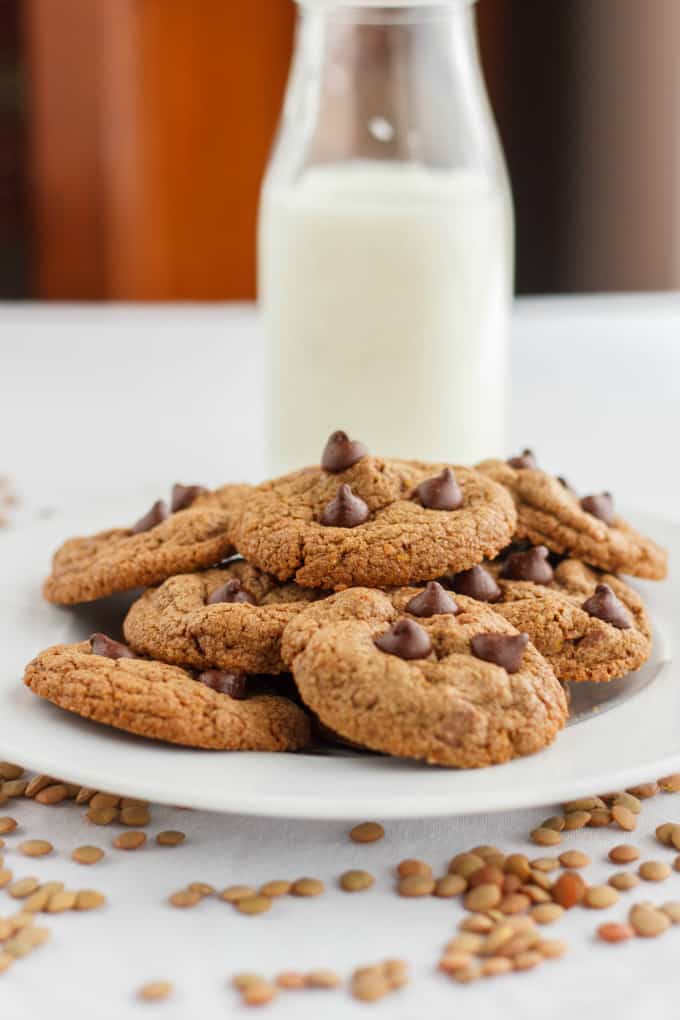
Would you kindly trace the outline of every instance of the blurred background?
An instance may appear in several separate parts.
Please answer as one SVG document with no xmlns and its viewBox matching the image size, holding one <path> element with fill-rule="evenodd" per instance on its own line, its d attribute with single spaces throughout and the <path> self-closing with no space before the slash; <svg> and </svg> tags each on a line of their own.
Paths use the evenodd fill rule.
<svg viewBox="0 0 680 1020">
<path fill-rule="evenodd" d="M 252 298 L 255 287 L 255 225 L 259 187 L 278 117 L 292 47 L 294 5 L 285 0 L 0 0 L 0 297 L 84 300 L 215 300 Z M 484 67 L 509 166 L 514 193 L 518 233 L 517 291 L 523 293 L 680 289 L 680 1 L 669 0 L 480 0 L 478 18 Z"/>
</svg>

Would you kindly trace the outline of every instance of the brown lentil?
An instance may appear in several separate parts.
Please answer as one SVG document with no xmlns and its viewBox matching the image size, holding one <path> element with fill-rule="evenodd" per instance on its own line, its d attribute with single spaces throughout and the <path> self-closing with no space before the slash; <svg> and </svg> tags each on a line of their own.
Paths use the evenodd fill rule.
<svg viewBox="0 0 680 1020">
<path fill-rule="evenodd" d="M 620 891 L 627 891 L 639 885 L 640 881 L 639 877 L 635 874 L 631 872 L 617 872 L 608 878 L 608 883 L 614 888 Z"/>
<path fill-rule="evenodd" d="M 464 905 L 466 909 L 472 912 L 484 911 L 494 907 L 500 903 L 502 896 L 500 889 L 497 885 L 491 883 L 475 887 L 467 892 L 464 899 Z"/>
<path fill-rule="evenodd" d="M 401 877 L 406 877 L 414 875 L 420 875 L 428 877 L 432 877 L 432 869 L 430 865 L 423 861 L 416 859 L 405 859 L 398 864 L 397 869 L 397 874 Z"/>
<path fill-rule="evenodd" d="M 32 877 L 28 877 L 15 881 L 7 890 L 9 895 L 15 899 L 23 899 L 35 892 L 39 888 L 40 884 L 39 879 Z"/>
<path fill-rule="evenodd" d="M 531 867 L 539 872 L 548 873 L 559 869 L 560 865 L 560 858 L 538 858 L 531 861 Z"/>
<path fill-rule="evenodd" d="M 256 896 L 239 899 L 235 904 L 236 909 L 240 912 L 247 915 L 257 915 L 269 911 L 272 905 L 272 901 L 269 897 L 257 895 Z"/>
<path fill-rule="evenodd" d="M 527 880 L 531 873 L 531 868 L 527 857 L 522 854 L 511 854 L 506 859 L 504 869 L 506 873 L 515 875 L 523 881 Z"/>
<path fill-rule="evenodd" d="M 81 787 L 75 798 L 75 803 L 78 805 L 88 804 L 90 802 L 97 791 L 91 788 Z"/>
<path fill-rule="evenodd" d="M 552 959 L 560 957 L 567 951 L 567 945 L 562 939 L 541 939 L 536 945 L 536 951 L 545 959 Z"/>
<path fill-rule="evenodd" d="M 30 857 L 41 857 L 50 854 L 54 849 L 53 845 L 49 842 L 45 840 L 39 840 L 35 839 L 26 841 L 19 845 L 18 849 L 21 854 Z"/>
<path fill-rule="evenodd" d="M 587 811 L 573 811 L 567 813 L 565 817 L 565 829 L 568 831 L 584 828 L 590 823 L 592 815 Z"/>
<path fill-rule="evenodd" d="M 523 971 L 532 969 L 541 963 L 543 958 L 541 954 L 533 950 L 529 950 L 519 954 L 513 958 L 513 969 L 516 971 Z"/>
<path fill-rule="evenodd" d="M 2 761 L 0 764 L 0 780 L 10 781 L 12 780 L 16 780 L 22 777 L 24 773 L 24 769 L 20 766 L 7 762 Z"/>
<path fill-rule="evenodd" d="M 455 981 L 466 984 L 475 981 L 481 976 L 481 972 L 478 966 L 474 963 L 467 964 L 468 965 L 453 972 L 452 976 Z"/>
<path fill-rule="evenodd" d="M 662 905 L 661 909 L 669 918 L 674 925 L 680 923 L 680 902 L 676 901 L 670 901 Z"/>
<path fill-rule="evenodd" d="M 469 853 L 464 853 L 458 855 L 451 860 L 448 867 L 448 872 L 459 875 L 467 880 L 476 871 L 485 866 L 485 862 L 483 858 L 477 855 Z"/>
<path fill-rule="evenodd" d="M 377 841 L 383 838 L 385 834 L 383 826 L 375 822 L 364 822 L 352 828 L 350 832 L 350 837 L 354 842 L 363 843 L 368 843 Z"/>
<path fill-rule="evenodd" d="M 322 894 L 325 889 L 324 883 L 320 880 L 314 878 L 304 877 L 295 881 L 292 885 L 290 891 L 292 895 L 304 897 L 314 897 Z"/>
<path fill-rule="evenodd" d="M 468 887 L 473 888 L 480 885 L 489 884 L 495 884 L 500 887 L 503 883 L 505 876 L 502 869 L 493 865 L 485 864 L 482 868 L 478 869 L 471 874 L 468 880 Z"/>
<path fill-rule="evenodd" d="M 632 831 L 636 829 L 637 825 L 637 817 L 630 809 L 620 804 L 615 804 L 611 810 L 612 820 L 622 829 L 626 831 Z"/>
<path fill-rule="evenodd" d="M 305 987 L 306 980 L 305 975 L 299 972 L 291 971 L 285 971 L 276 976 L 275 982 L 278 987 L 289 990 L 297 990 Z"/>
<path fill-rule="evenodd" d="M 515 936 L 515 931 L 510 925 L 500 924 L 486 937 L 478 951 L 480 956 L 492 956 L 496 955 L 503 945 Z"/>
<path fill-rule="evenodd" d="M 434 889 L 434 895 L 441 898 L 447 898 L 454 897 L 465 891 L 467 887 L 467 881 L 460 876 L 455 874 L 449 874 L 437 880 Z"/>
<path fill-rule="evenodd" d="M 671 923 L 670 918 L 663 912 L 652 907 L 638 906 L 631 910 L 629 920 L 637 935 L 644 937 L 656 937 L 662 934 L 670 927 Z"/>
<path fill-rule="evenodd" d="M 526 912 L 531 904 L 530 898 L 524 894 L 520 893 L 512 893 L 502 897 L 498 907 L 502 914 L 507 915 L 520 914 Z"/>
<path fill-rule="evenodd" d="M 583 901 L 585 906 L 594 909 L 605 909 L 615 904 L 619 900 L 618 892 L 610 884 L 589 887 L 585 892 Z"/>
<path fill-rule="evenodd" d="M 478 934 L 485 934 L 491 931 L 494 927 L 494 923 L 486 914 L 478 913 L 473 914 L 469 914 L 460 921 L 458 927 L 460 931 Z"/>
<path fill-rule="evenodd" d="M 650 798 L 658 794 L 660 789 L 657 782 L 649 782 L 628 788 L 628 792 L 635 796 L 641 800 Z"/>
<path fill-rule="evenodd" d="M 503 882 L 501 886 L 502 891 L 504 894 L 516 892 L 520 890 L 523 883 L 517 875 L 509 874 L 504 876 Z"/>
<path fill-rule="evenodd" d="M 625 807 L 633 813 L 635 814 L 639 814 L 641 810 L 641 805 L 640 800 L 629 792 L 622 792 L 617 794 L 613 803 L 614 806 L 620 805 Z"/>
<path fill-rule="evenodd" d="M 175 830 L 166 830 L 159 832 L 156 836 L 156 843 L 162 846 L 169 846 L 173 847 L 181 844 L 186 838 L 185 833 Z"/>
<path fill-rule="evenodd" d="M 76 893 L 70 891 L 65 890 L 53 893 L 48 902 L 46 908 L 46 912 L 51 913 L 61 913 L 73 909 L 76 901 Z"/>
<path fill-rule="evenodd" d="M 564 908 L 557 903 L 553 902 L 545 902 L 547 903 L 538 904 L 532 907 L 530 914 L 533 920 L 542 925 L 552 923 L 558 920 L 564 914 Z"/>
<path fill-rule="evenodd" d="M 18 780 L 6 781 L 2 786 L 2 796 L 8 798 L 18 798 L 24 796 L 28 786 L 28 781 L 17 779 Z"/>
<path fill-rule="evenodd" d="M 484 941 L 480 935 L 469 932 L 465 932 L 454 937 L 447 943 L 445 948 L 447 953 L 454 952 L 477 953 L 481 947 Z"/>
<path fill-rule="evenodd" d="M 612 816 L 610 810 L 606 809 L 595 809 L 590 814 L 590 820 L 587 827 L 606 827 L 610 825 L 612 821 Z"/>
<path fill-rule="evenodd" d="M 94 890 L 81 890 L 77 892 L 74 909 L 80 911 L 87 911 L 97 909 L 106 903 L 106 897 L 98 891 Z"/>
<path fill-rule="evenodd" d="M 625 923 L 610 922 L 600 925 L 597 929 L 597 935 L 600 940 L 610 943 L 616 943 L 625 941 L 634 936 L 635 932 L 631 926 Z"/>
<path fill-rule="evenodd" d="M 340 887 L 347 892 L 357 892 L 366 890 L 373 886 L 375 879 L 369 872 L 361 870 L 349 870 L 341 875 L 339 881 Z"/>
<path fill-rule="evenodd" d="M 275 986 L 267 982 L 248 985 L 242 993 L 242 999 L 245 1005 L 254 1006 L 266 1005 L 276 997 L 277 991 Z"/>
<path fill-rule="evenodd" d="M 188 886 L 189 891 L 198 893 L 202 897 L 210 896 L 215 894 L 216 890 L 213 885 L 199 881 L 192 881 Z"/>
<path fill-rule="evenodd" d="M 670 834 L 670 844 L 676 849 L 680 850 L 680 826 L 676 825 L 673 828 Z"/>
<path fill-rule="evenodd" d="M 233 885 L 225 888 L 219 895 L 219 898 L 227 902 L 235 903 L 242 899 L 251 898 L 257 895 L 257 891 L 254 887 L 242 885 Z"/>
<path fill-rule="evenodd" d="M 582 798 L 568 802 L 563 805 L 563 809 L 567 813 L 578 811 L 591 811 L 595 809 L 600 809 L 605 807 L 604 801 L 598 796 L 591 796 Z"/>
<path fill-rule="evenodd" d="M 608 858 L 614 863 L 620 864 L 631 863 L 639 859 L 640 853 L 636 847 L 626 844 L 622 844 L 614 847 L 609 851 Z"/>
<path fill-rule="evenodd" d="M 641 878 L 647 881 L 662 881 L 666 879 L 671 875 L 672 871 L 671 867 L 664 862 L 654 861 L 645 861 L 639 866 L 638 873 Z"/>
<path fill-rule="evenodd" d="M 90 823 L 98 825 L 106 825 L 110 824 L 118 818 L 118 808 L 111 806 L 97 808 L 90 805 L 86 817 Z"/>
<path fill-rule="evenodd" d="M 250 972 L 240 972 L 233 976 L 231 983 L 232 987 L 240 991 L 245 990 L 247 987 L 258 984 L 266 983 L 264 978 L 260 975 Z"/>
<path fill-rule="evenodd" d="M 433 878 L 422 875 L 411 875 L 401 879 L 400 880 L 397 887 L 398 895 L 405 897 L 419 897 L 431 895 L 435 889 L 435 882 Z"/>
<path fill-rule="evenodd" d="M 98 862 L 105 856 L 105 852 L 97 846 L 84 845 L 75 849 L 71 855 L 71 859 L 79 864 L 88 865 L 92 865 Z"/>
<path fill-rule="evenodd" d="M 463 951 L 454 951 L 446 952 L 441 958 L 438 965 L 438 969 L 444 973 L 451 974 L 458 970 L 471 964 L 472 960 L 470 953 Z"/>
<path fill-rule="evenodd" d="M 138 998 L 144 1001 L 158 1001 L 166 999 L 172 994 L 173 987 L 170 981 L 155 981 L 143 985 L 138 991 Z"/>
<path fill-rule="evenodd" d="M 493 977 L 505 974 L 513 970 L 513 966 L 510 959 L 503 957 L 491 957 L 482 964 L 480 972 L 483 977 Z"/>
<path fill-rule="evenodd" d="M 142 827 L 147 826 L 150 822 L 150 813 L 148 807 L 132 805 L 134 806 L 123 807 L 120 811 L 119 819 L 120 823 L 127 826 Z"/>
<path fill-rule="evenodd" d="M 561 843 L 561 834 L 553 829 L 541 828 L 540 827 L 531 831 L 531 839 L 534 844 L 542 846 L 551 846 Z"/>
<path fill-rule="evenodd" d="M 548 828 L 553 829 L 559 832 L 564 830 L 566 822 L 565 821 L 565 817 L 561 815 L 556 815 L 548 818 L 543 821 L 540 826 L 542 828 Z"/>
<path fill-rule="evenodd" d="M 680 792 L 680 773 L 676 773 L 660 778 L 658 781 L 658 786 L 665 792 Z"/>
<path fill-rule="evenodd" d="M 201 896 L 197 893 L 184 889 L 171 894 L 169 898 L 169 903 L 173 906 L 179 908 L 188 908 L 196 905 L 202 900 Z"/>
<path fill-rule="evenodd" d="M 96 809 L 102 808 L 119 807 L 121 798 L 119 796 L 101 792 L 97 792 L 90 801 L 90 806 Z"/>
<path fill-rule="evenodd" d="M 382 972 L 390 984 L 391 988 L 396 989 L 402 987 L 408 983 L 409 975 L 409 965 L 405 960 L 399 959 L 387 959 L 382 966 Z"/>
<path fill-rule="evenodd" d="M 113 841 L 113 846 L 118 849 L 127 850 L 135 850 L 144 846 L 147 840 L 146 833 L 139 831 L 130 831 L 119 834 Z"/>
<path fill-rule="evenodd" d="M 62 783 L 59 783 L 45 787 L 34 796 L 36 801 L 44 805 L 54 805 L 68 799 L 68 789 L 66 785 Z"/>
<path fill-rule="evenodd" d="M 43 883 L 40 887 L 41 890 L 48 891 L 51 896 L 54 893 L 62 891 L 64 888 L 64 883 L 59 881 L 49 881 L 51 882 Z"/>
<path fill-rule="evenodd" d="M 16 830 L 18 823 L 14 818 L 8 816 L 0 817 L 0 834 L 8 834 Z"/>
<path fill-rule="evenodd" d="M 385 977 L 381 974 L 379 970 L 364 973 L 354 977 L 352 981 L 351 990 L 351 994 L 359 1000 L 368 1002 L 377 1001 L 389 993 L 390 986 Z"/>
<path fill-rule="evenodd" d="M 306 986 L 311 988 L 320 989 L 331 989 L 337 987 L 341 982 L 340 977 L 333 971 L 329 969 L 317 969 L 309 972 L 306 976 Z"/>
<path fill-rule="evenodd" d="M 494 845 L 483 844 L 472 848 L 469 852 L 486 860 L 488 860 L 490 857 L 503 856 L 500 848 Z"/>
<path fill-rule="evenodd" d="M 676 823 L 666 822 L 658 826 L 655 830 L 655 835 L 658 841 L 665 846 L 671 846 L 671 838 L 673 831 L 676 827 Z"/>
<path fill-rule="evenodd" d="M 535 904 L 547 902 L 551 900 L 550 892 L 540 886 L 533 884 L 529 884 L 521 886 L 521 891 L 528 896 L 531 902 Z"/>
<path fill-rule="evenodd" d="M 259 895 L 264 895 L 272 898 L 276 898 L 290 893 L 291 883 L 284 880 L 271 880 L 263 885 L 259 891 Z"/>
<path fill-rule="evenodd" d="M 571 908 L 583 900 L 586 890 L 586 886 L 581 876 L 577 873 L 569 871 L 563 873 L 553 885 L 551 891 L 553 900 L 566 909 Z"/>
</svg>

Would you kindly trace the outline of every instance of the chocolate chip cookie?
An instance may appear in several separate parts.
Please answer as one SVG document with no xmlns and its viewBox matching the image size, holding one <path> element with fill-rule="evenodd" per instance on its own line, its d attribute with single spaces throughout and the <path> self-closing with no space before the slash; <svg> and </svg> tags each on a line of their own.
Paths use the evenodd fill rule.
<svg viewBox="0 0 680 1020">
<path fill-rule="evenodd" d="M 654 541 L 638 532 L 615 512 L 611 494 L 606 492 L 586 496 L 580 499 L 564 480 L 540 470 L 531 451 L 525 450 L 522 454 L 507 461 L 487 460 L 477 465 L 479 471 L 508 489 L 516 503 L 518 519 L 516 537 L 528 540 L 536 545 L 543 544 L 554 552 L 575 557 L 608 572 L 620 572 L 651 579 L 663 579 L 667 572 L 667 553 Z"/>
<path fill-rule="evenodd" d="M 304 747 L 309 739 L 309 721 L 303 710 L 286 698 L 267 694 L 249 693 L 250 679 L 218 671 L 207 671 L 198 676 L 178 667 L 135 657 L 129 648 L 102 635 L 93 635 L 92 640 L 71 645 L 56 645 L 42 652 L 27 667 L 23 681 L 34 693 L 75 714 L 143 737 L 192 747 L 220 750 L 286 751 Z"/>
<path fill-rule="evenodd" d="M 216 668 L 279 675 L 285 668 L 280 655 L 281 637 L 286 624 L 307 605 L 323 594 L 313 589 L 304 589 L 292 582 L 282 583 L 243 560 L 234 560 L 219 568 L 172 577 L 156 588 L 149 589 L 131 606 L 124 625 L 125 638 L 136 651 L 165 662 L 201 668 Z"/>
<path fill-rule="evenodd" d="M 353 585 L 382 586 L 403 584 L 467 568 L 500 551 L 514 531 L 516 517 L 512 500 L 504 488 L 471 468 L 397 460 L 386 460 L 368 455 L 363 446 L 342 433 L 333 433 L 325 449 L 321 466 L 304 469 L 255 487 L 242 507 L 234 512 L 231 532 L 238 551 L 253 564 L 284 581 L 293 578 L 302 586 L 337 589 Z"/>
<path fill-rule="evenodd" d="M 441 582 L 447 589 L 488 603 L 515 627 L 526 632 L 540 653 L 549 661 L 560 680 L 601 682 L 621 677 L 638 668 L 649 658 L 652 645 L 651 625 L 640 595 L 618 577 L 591 569 L 579 560 L 567 559 L 552 567 L 547 547 L 540 546 L 512 551 L 489 564 L 481 565 L 463 573 L 442 578 Z"/>
<path fill-rule="evenodd" d="M 564 693 L 550 666 L 531 643 L 490 606 L 447 592 L 433 581 L 424 588 L 401 588 L 388 593 L 364 588 L 353 588 L 311 605 L 286 627 L 282 653 L 291 666 L 303 701 L 325 725 L 348 740 L 378 751 L 448 766 L 475 767 L 498 763 L 539 750 L 549 744 L 566 722 L 568 711 Z"/>
<path fill-rule="evenodd" d="M 90 601 L 118 592 L 158 583 L 173 575 L 210 566 L 233 554 L 234 549 L 229 533 L 231 512 L 216 505 L 193 506 L 205 491 L 199 486 L 175 485 L 170 506 L 160 500 L 134 524 L 128 527 L 110 529 L 93 535 L 68 539 L 53 556 L 52 572 L 45 582 L 43 592 L 48 601 L 58 604 L 73 604 Z M 238 492 L 231 509 L 237 504 L 243 486 L 234 486 Z"/>
</svg>

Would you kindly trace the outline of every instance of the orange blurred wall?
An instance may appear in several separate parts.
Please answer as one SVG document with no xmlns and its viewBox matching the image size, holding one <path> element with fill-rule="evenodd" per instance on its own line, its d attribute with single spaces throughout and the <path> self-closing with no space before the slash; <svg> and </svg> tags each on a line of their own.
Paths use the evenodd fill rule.
<svg viewBox="0 0 680 1020">
<path fill-rule="evenodd" d="M 254 238 L 259 187 L 279 112 L 290 56 L 294 17 L 293 3 L 282 0 L 49 0 L 24 0 L 29 99 L 29 149 L 37 297 L 160 300 L 250 298 L 255 288 Z"/>
</svg>

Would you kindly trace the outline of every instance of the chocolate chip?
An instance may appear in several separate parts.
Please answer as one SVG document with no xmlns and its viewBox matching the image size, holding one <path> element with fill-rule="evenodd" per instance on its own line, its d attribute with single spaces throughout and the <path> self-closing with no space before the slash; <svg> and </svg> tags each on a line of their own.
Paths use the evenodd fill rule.
<svg viewBox="0 0 680 1020">
<path fill-rule="evenodd" d="M 321 516 L 320 523 L 325 526 L 348 528 L 353 528 L 366 522 L 370 515 L 369 507 L 361 498 L 355 495 L 348 484 L 344 484 L 339 487 L 335 498 L 324 508 Z"/>
<path fill-rule="evenodd" d="M 516 469 L 536 469 L 538 465 L 534 454 L 532 450 L 527 448 L 523 450 L 521 455 L 512 457 L 507 460 L 508 465 Z"/>
<path fill-rule="evenodd" d="M 414 492 L 413 496 L 423 507 L 434 510 L 451 511 L 459 508 L 462 504 L 463 498 L 454 473 L 452 469 L 447 467 L 439 475 L 424 481 L 418 485 Z"/>
<path fill-rule="evenodd" d="M 409 619 L 400 619 L 387 631 L 375 640 L 375 645 L 382 651 L 396 656 L 406 660 L 421 659 L 426 658 L 432 650 L 432 643 L 428 632 L 420 625 Z"/>
<path fill-rule="evenodd" d="M 143 533 L 150 530 L 168 518 L 169 514 L 167 504 L 162 500 L 156 501 L 148 512 L 134 524 L 131 530 L 135 534 Z"/>
<path fill-rule="evenodd" d="M 191 485 L 187 486 L 177 483 L 173 486 L 171 500 L 171 512 L 173 513 L 191 506 L 198 496 L 206 492 L 206 488 L 200 485 Z"/>
<path fill-rule="evenodd" d="M 244 674 L 230 672 L 219 670 L 207 670 L 197 675 L 196 679 L 218 693 L 225 694 L 235 700 L 243 700 L 246 696 L 246 678 Z"/>
<path fill-rule="evenodd" d="M 350 439 L 345 431 L 335 431 L 330 435 L 323 452 L 321 465 L 324 470 L 334 474 L 347 470 L 369 453 L 366 446 L 359 441 Z"/>
<path fill-rule="evenodd" d="M 457 593 L 479 601 L 491 603 L 500 600 L 502 592 L 492 574 L 482 566 L 478 565 L 454 575 L 447 575 L 442 579 L 442 584 Z"/>
<path fill-rule="evenodd" d="M 409 601 L 405 606 L 405 610 L 413 615 L 421 617 L 431 617 L 437 615 L 450 614 L 454 615 L 460 610 L 454 600 L 438 582 L 433 581 L 428 583 L 425 589 Z"/>
<path fill-rule="evenodd" d="M 474 636 L 471 641 L 472 654 L 477 658 L 493 663 L 503 668 L 509 673 L 516 673 L 520 668 L 524 652 L 529 640 L 528 635 L 524 633 L 515 635 L 489 633 Z"/>
<path fill-rule="evenodd" d="M 549 551 L 547 547 L 540 545 L 528 550 L 511 554 L 504 563 L 501 573 L 503 578 L 519 581 L 530 581 L 537 584 L 546 585 L 552 581 L 554 575 L 549 560 Z"/>
<path fill-rule="evenodd" d="M 207 604 L 229 603 L 227 604 L 242 603 L 257 604 L 257 599 L 248 589 L 244 587 L 239 579 L 235 578 L 228 581 L 211 593 L 207 600 Z"/>
<path fill-rule="evenodd" d="M 583 510 L 599 519 L 608 525 L 613 525 L 615 516 L 612 493 L 606 492 L 587 496 L 580 500 L 580 505 Z"/>
<path fill-rule="evenodd" d="M 629 614 L 623 603 L 619 600 L 610 586 L 606 584 L 598 584 L 593 595 L 584 602 L 582 607 L 590 616 L 595 617 L 620 629 L 630 629 L 631 623 Z"/>
<path fill-rule="evenodd" d="M 93 654 L 115 660 L 123 658 L 130 658 L 134 659 L 138 657 L 127 644 L 113 640 L 103 633 L 93 633 L 89 639 Z"/>
</svg>

